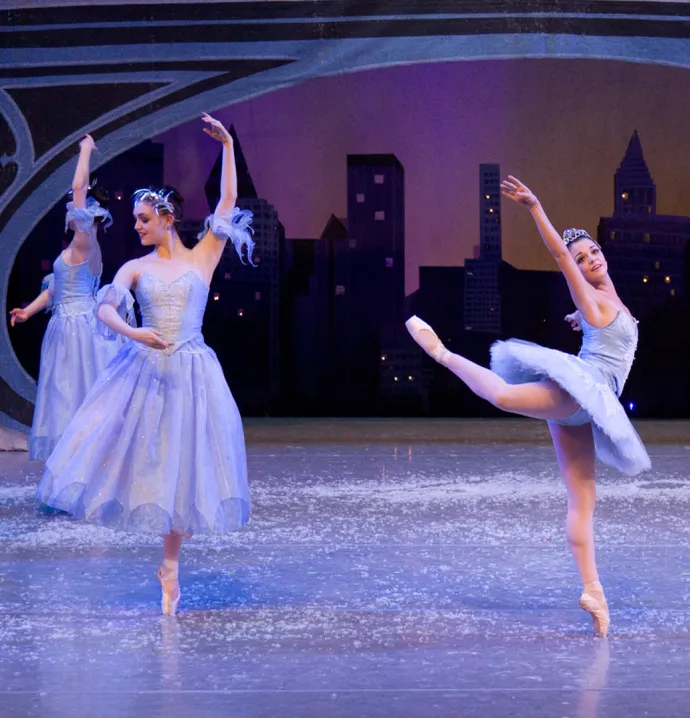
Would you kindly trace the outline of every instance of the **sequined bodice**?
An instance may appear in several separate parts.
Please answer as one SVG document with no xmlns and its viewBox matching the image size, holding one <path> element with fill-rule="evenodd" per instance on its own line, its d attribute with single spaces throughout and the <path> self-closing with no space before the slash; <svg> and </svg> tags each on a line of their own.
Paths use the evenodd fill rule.
<svg viewBox="0 0 690 718">
<path fill-rule="evenodd" d="M 159 330 L 164 340 L 180 344 L 201 336 L 201 329 L 208 296 L 208 287 L 195 271 L 189 270 L 173 280 L 169 282 L 145 271 L 139 276 L 135 290 L 141 311 L 143 326 Z"/>
<path fill-rule="evenodd" d="M 61 254 L 53 263 L 54 285 L 54 292 L 53 305 L 55 306 L 75 303 L 76 302 L 93 304 L 95 293 L 98 287 L 100 277 L 93 275 L 89 269 L 88 262 L 84 262 L 76 265 L 68 265 Z"/>
<path fill-rule="evenodd" d="M 581 323 L 583 334 L 583 341 L 579 354 L 580 358 L 600 369 L 606 376 L 613 390 L 620 395 L 631 368 L 638 342 L 637 321 L 624 311 L 620 311 L 615 319 L 606 327 L 600 328 L 592 326 L 583 319 Z"/>
</svg>

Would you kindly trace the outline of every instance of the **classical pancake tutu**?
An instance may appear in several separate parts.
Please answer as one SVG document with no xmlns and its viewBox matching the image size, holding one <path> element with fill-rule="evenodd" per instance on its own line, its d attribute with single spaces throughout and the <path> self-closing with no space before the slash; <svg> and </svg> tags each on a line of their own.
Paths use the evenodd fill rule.
<svg viewBox="0 0 690 718">
<path fill-rule="evenodd" d="M 250 511 L 245 448 L 241 418 L 214 352 L 199 338 L 185 343 L 173 352 L 152 350 L 130 341 L 102 373 L 48 461 L 36 496 L 46 504 L 72 513 L 76 518 L 118 529 L 165 534 L 170 531 L 202 533 L 234 531 L 248 522 Z"/>
<path fill-rule="evenodd" d="M 518 384 L 542 380 L 548 378 L 556 382 L 576 400 L 586 415 L 581 423 L 588 421 L 592 423 L 596 454 L 601 461 L 628 475 L 635 475 L 652 466 L 646 450 L 604 374 L 596 367 L 576 356 L 528 342 L 513 339 L 494 343 L 491 349 L 491 368 L 509 383 Z"/>
</svg>

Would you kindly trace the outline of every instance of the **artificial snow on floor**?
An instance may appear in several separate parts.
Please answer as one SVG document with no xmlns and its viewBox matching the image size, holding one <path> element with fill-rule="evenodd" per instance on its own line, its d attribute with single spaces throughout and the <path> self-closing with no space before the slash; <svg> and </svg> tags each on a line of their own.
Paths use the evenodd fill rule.
<svg viewBox="0 0 690 718">
<path fill-rule="evenodd" d="M 253 510 L 251 525 L 233 536 L 195 536 L 183 546 L 181 571 L 182 601 L 177 619 L 160 616 L 160 588 L 155 576 L 161 545 L 159 537 L 121 533 L 40 512 L 32 496 L 42 469 L 24 453 L 0 453 L 0 717 L 233 716 L 252 718 L 275 716 L 419 716 L 548 717 L 690 715 L 690 476 L 690 424 L 642 422 L 638 427 L 653 460 L 653 470 L 632 479 L 598 466 L 597 555 L 613 618 L 608 640 L 593 639 L 590 619 L 577 606 L 581 586 L 564 537 L 566 497 L 544 424 L 528 421 L 256 421 L 246 423 Z"/>
</svg>

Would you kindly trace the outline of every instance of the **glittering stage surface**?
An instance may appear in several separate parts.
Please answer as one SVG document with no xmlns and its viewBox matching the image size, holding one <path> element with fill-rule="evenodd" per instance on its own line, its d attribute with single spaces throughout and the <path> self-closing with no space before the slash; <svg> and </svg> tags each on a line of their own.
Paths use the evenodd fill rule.
<svg viewBox="0 0 690 718">
<path fill-rule="evenodd" d="M 181 611 L 177 620 L 159 616 L 159 586 L 154 574 L 160 558 L 160 539 L 114 532 L 38 512 L 32 496 L 41 468 L 22 453 L 0 453 L 0 713 L 1 717 L 238 716 L 246 718 L 281 716 L 481 716 L 485 717 L 690 716 L 690 425 L 683 423 L 641 423 L 638 428 L 652 455 L 653 471 L 630 480 L 599 466 L 597 532 L 600 570 L 612 610 L 612 629 L 608 641 L 591 638 L 591 621 L 577 606 L 580 585 L 564 537 L 565 494 L 544 424 L 526 421 L 282 421 L 246 423 L 254 513 L 249 529 L 228 537 L 195 537 L 183 546 Z"/>
</svg>

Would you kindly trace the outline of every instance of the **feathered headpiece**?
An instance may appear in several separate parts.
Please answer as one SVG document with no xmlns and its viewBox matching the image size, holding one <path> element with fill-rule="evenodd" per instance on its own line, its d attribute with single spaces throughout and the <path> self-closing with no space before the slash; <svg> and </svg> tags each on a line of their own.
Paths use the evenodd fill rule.
<svg viewBox="0 0 690 718">
<path fill-rule="evenodd" d="M 136 190 L 132 196 L 133 205 L 139 202 L 146 202 L 151 204 L 154 210 L 159 216 L 163 212 L 175 216 L 175 208 L 169 198 L 175 193 L 175 190 L 169 190 L 163 189 L 155 190 L 150 188 Z"/>
</svg>

